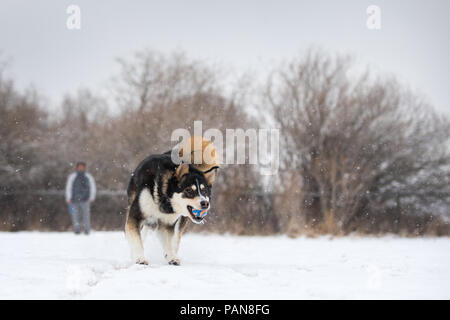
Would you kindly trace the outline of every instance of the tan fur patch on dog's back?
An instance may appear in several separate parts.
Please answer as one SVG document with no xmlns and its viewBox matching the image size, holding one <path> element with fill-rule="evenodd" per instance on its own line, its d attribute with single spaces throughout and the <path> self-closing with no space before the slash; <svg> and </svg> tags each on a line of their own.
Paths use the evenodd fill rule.
<svg viewBox="0 0 450 320">
<path fill-rule="evenodd" d="M 194 165 L 198 169 L 204 172 L 216 166 L 220 167 L 220 164 L 217 157 L 216 150 L 212 142 L 199 136 L 194 136 L 185 142 L 179 151 L 180 158 L 183 158 L 184 154 L 184 150 L 190 149 L 190 163 Z M 195 163 L 195 161 L 200 159 L 202 163 Z"/>
</svg>

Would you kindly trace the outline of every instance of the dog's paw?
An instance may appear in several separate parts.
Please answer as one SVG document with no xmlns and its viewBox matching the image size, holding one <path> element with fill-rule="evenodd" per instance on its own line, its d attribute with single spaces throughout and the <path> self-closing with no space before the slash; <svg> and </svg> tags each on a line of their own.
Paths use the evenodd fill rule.
<svg viewBox="0 0 450 320">
<path fill-rule="evenodd" d="M 167 263 L 170 265 L 172 265 L 179 266 L 181 263 L 180 259 L 176 258 L 172 259 Z"/>
<path fill-rule="evenodd" d="M 144 265 L 148 265 L 150 263 L 144 258 L 137 258 L 136 260 L 136 264 Z"/>
</svg>

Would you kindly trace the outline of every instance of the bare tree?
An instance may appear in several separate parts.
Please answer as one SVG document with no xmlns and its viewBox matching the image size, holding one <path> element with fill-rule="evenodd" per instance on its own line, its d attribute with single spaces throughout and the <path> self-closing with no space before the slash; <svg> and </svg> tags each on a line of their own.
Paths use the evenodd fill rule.
<svg viewBox="0 0 450 320">
<path fill-rule="evenodd" d="M 34 159 L 39 158 L 39 148 L 48 127 L 47 114 L 40 105 L 39 98 L 35 91 L 31 90 L 21 93 L 16 90 L 12 81 L 5 76 L 2 70 L 0 70 L 0 178 L 0 188 L 7 190 L 29 188 L 39 183 L 41 177 L 44 164 L 37 164 Z"/>
<path fill-rule="evenodd" d="M 306 57 L 294 60 L 273 74 L 267 85 L 266 98 L 274 119 L 281 130 L 284 174 L 291 175 L 292 171 L 301 173 L 301 185 L 293 186 L 302 190 L 302 201 L 311 205 L 303 207 L 310 220 L 319 220 L 324 232 L 336 233 L 352 231 L 358 224 L 354 221 L 365 214 L 376 218 L 377 212 L 384 211 L 396 206 L 403 206 L 408 202 L 428 206 L 437 201 L 448 208 L 450 199 L 448 166 L 450 161 L 448 150 L 449 126 L 448 120 L 438 116 L 418 97 L 404 89 L 394 80 L 371 79 L 368 72 L 359 77 L 351 76 L 351 58 L 339 56 L 334 58 L 320 52 L 310 51 Z M 409 207 L 409 213 L 417 211 L 417 207 Z M 309 213 L 316 208 L 316 214 Z"/>
<path fill-rule="evenodd" d="M 121 161 L 126 162 L 130 173 L 141 160 L 149 154 L 168 151 L 173 145 L 170 140 L 172 131 L 179 128 L 188 129 L 193 136 L 194 121 L 198 120 L 202 121 L 203 129 L 216 128 L 225 133 L 226 128 L 240 128 L 245 129 L 255 126 L 240 101 L 245 94 L 238 89 L 230 95 L 225 95 L 223 86 L 217 78 L 220 71 L 197 61 L 189 59 L 182 53 L 175 53 L 166 57 L 151 51 L 137 53 L 132 60 L 119 60 L 122 67 L 121 74 L 116 78 L 115 97 L 121 107 L 122 112 L 112 123 L 116 131 L 111 134 L 126 152 Z M 246 196 L 252 188 L 258 188 L 260 184 L 258 175 L 252 167 L 248 166 L 229 166 L 221 172 L 216 183 L 217 195 L 225 195 L 216 197 L 215 215 L 211 215 L 209 226 L 218 230 L 230 230 L 235 227 L 237 232 L 241 232 L 247 224 L 259 216 L 250 210 L 249 201 Z"/>
</svg>

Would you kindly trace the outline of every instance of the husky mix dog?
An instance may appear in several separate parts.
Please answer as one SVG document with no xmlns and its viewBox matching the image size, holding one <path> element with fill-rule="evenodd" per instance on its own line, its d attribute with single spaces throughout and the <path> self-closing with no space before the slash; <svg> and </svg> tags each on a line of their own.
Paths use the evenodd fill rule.
<svg viewBox="0 0 450 320">
<path fill-rule="evenodd" d="M 171 160 L 171 151 L 161 154 L 149 156 L 140 163 L 132 175 L 127 189 L 128 199 L 128 206 L 125 229 L 125 233 L 131 250 L 132 258 L 136 264 L 149 264 L 144 255 L 144 251 L 141 233 L 145 228 L 155 230 L 162 244 L 164 255 L 170 265 L 180 265 L 180 260 L 177 255 L 181 236 L 187 225 L 189 220 L 196 224 L 203 223 L 203 217 L 199 217 L 192 211 L 197 209 L 208 210 L 210 206 L 211 188 L 215 178 L 218 166 L 207 166 L 205 171 L 205 166 L 182 163 L 178 165 Z"/>
</svg>

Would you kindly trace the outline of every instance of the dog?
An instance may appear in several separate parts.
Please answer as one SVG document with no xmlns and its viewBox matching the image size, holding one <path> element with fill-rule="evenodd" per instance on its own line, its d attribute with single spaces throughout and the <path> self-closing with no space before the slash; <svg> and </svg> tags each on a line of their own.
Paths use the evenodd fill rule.
<svg viewBox="0 0 450 320">
<path fill-rule="evenodd" d="M 192 212 L 197 209 L 206 210 L 210 208 L 211 191 L 219 166 L 215 157 L 215 148 L 209 140 L 194 137 L 185 143 L 178 153 L 180 157 L 188 157 L 193 164 L 185 163 L 177 164 L 172 161 L 172 150 L 162 154 L 150 155 L 139 164 L 132 175 L 127 189 L 128 201 L 125 229 L 126 238 L 130 247 L 133 261 L 138 264 L 149 264 L 144 255 L 144 249 L 142 239 L 143 231 L 150 229 L 156 231 L 162 245 L 165 258 L 170 265 L 180 265 L 180 260 L 177 255 L 181 237 L 186 228 L 189 221 L 198 224 L 204 222 L 203 217 L 199 217 Z M 206 163 L 203 158 L 203 153 L 208 147 L 213 160 Z M 202 152 L 201 162 L 194 164 L 194 154 Z M 192 150 L 189 155 L 185 153 L 187 149 Z"/>
</svg>

